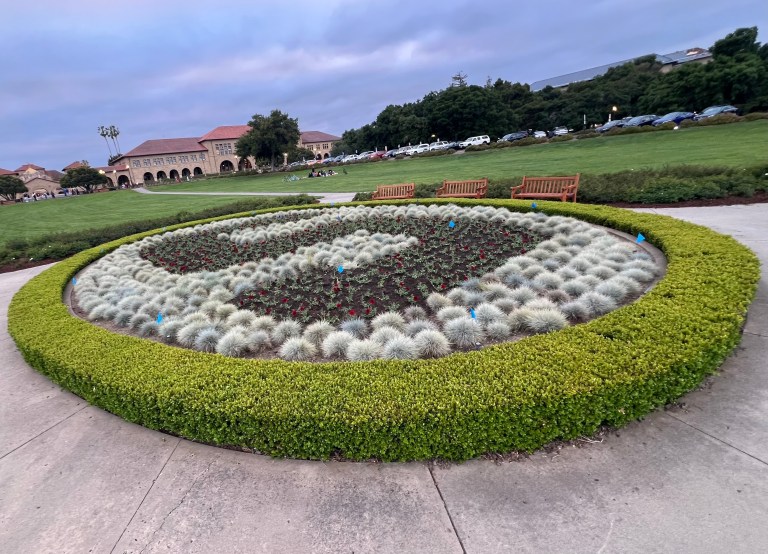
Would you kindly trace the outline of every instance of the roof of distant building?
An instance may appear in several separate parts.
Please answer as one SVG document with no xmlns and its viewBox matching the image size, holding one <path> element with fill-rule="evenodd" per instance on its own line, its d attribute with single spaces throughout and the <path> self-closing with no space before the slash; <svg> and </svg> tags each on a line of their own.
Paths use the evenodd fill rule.
<svg viewBox="0 0 768 554">
<path fill-rule="evenodd" d="M 64 175 L 63 173 L 56 170 L 43 170 L 44 174 L 51 178 L 55 181 L 60 181 L 61 179 Z"/>
<path fill-rule="evenodd" d="M 687 50 L 683 50 L 661 55 L 656 55 L 656 59 L 664 65 L 673 64 L 679 64 L 712 57 L 712 53 L 705 49 L 696 47 Z"/>
<path fill-rule="evenodd" d="M 341 140 L 341 137 L 336 136 L 326 133 L 318 131 L 306 131 L 301 133 L 301 142 L 304 144 L 322 142 L 330 142 L 337 141 Z"/>
<path fill-rule="evenodd" d="M 238 139 L 252 129 L 249 125 L 231 125 L 229 126 L 220 126 L 216 128 L 199 138 L 197 142 L 202 142 L 208 140 L 217 140 Z"/>
<path fill-rule="evenodd" d="M 146 141 L 137 147 L 123 155 L 121 159 L 126 157 L 147 156 L 178 153 L 193 152 L 207 152 L 207 149 L 199 143 L 200 138 L 194 137 L 188 138 L 154 139 Z"/>
<path fill-rule="evenodd" d="M 17 172 L 0 168 L 0 175 L 16 175 L 17 173 Z"/>
<path fill-rule="evenodd" d="M 550 86 L 554 88 L 563 87 L 573 83 L 588 81 L 603 75 L 611 68 L 620 66 L 633 61 L 639 58 L 633 58 L 599 66 L 555 77 L 534 82 L 530 86 L 531 91 L 536 92 Z M 692 61 L 704 59 L 711 57 L 712 55 L 708 50 L 696 47 L 686 50 L 678 51 L 663 55 L 653 54 L 658 62 L 664 65 L 675 64 L 680 64 Z"/>
<path fill-rule="evenodd" d="M 35 165 L 36 164 L 25 164 L 15 170 L 18 173 L 26 171 L 30 169 L 33 169 L 39 171 L 44 169 L 43 167 Z"/>
<path fill-rule="evenodd" d="M 65 167 L 63 169 L 65 172 L 71 169 L 73 169 L 85 166 L 82 161 L 76 161 L 69 164 Z"/>
</svg>

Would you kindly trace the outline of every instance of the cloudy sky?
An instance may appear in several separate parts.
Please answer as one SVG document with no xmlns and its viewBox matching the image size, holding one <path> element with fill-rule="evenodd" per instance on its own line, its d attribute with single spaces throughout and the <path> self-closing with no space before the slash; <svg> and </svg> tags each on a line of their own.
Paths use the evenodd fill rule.
<svg viewBox="0 0 768 554">
<path fill-rule="evenodd" d="M 385 106 L 419 99 L 429 91 L 445 88 L 459 69 L 467 74 L 470 83 L 483 84 L 488 76 L 526 83 L 653 52 L 666 53 L 694 46 L 707 47 L 738 27 L 759 26 L 761 43 L 767 41 L 768 13 L 763 0 L 610 0 L 517 2 L 512 0 L 367 1 L 363 0 L 278 1 L 119 0 L 3 0 L 0 49 L 0 168 L 13 169 L 27 162 L 58 170 L 74 160 L 87 159 L 93 166 L 107 163 L 107 146 L 97 132 L 98 125 L 117 125 L 123 153 L 148 139 L 199 136 L 219 125 L 244 124 L 256 113 L 267 114 L 275 107 L 299 119 L 300 128 L 338 134 L 372 121 Z"/>
</svg>

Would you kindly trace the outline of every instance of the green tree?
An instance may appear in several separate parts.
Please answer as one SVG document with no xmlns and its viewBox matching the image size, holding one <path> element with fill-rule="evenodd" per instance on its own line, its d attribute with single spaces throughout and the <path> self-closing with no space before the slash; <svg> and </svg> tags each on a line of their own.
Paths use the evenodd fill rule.
<svg viewBox="0 0 768 554">
<path fill-rule="evenodd" d="M 27 189 L 22 180 L 16 176 L 8 175 L 2 175 L 0 178 L 0 197 L 9 201 L 14 201 L 17 194 L 21 194 L 27 192 Z"/>
<path fill-rule="evenodd" d="M 81 187 L 85 189 L 87 193 L 92 192 L 92 189 L 99 185 L 107 183 L 108 181 L 107 177 L 95 169 L 88 167 L 80 167 L 69 170 L 62 178 L 60 184 L 61 188 L 72 188 Z"/>
<path fill-rule="evenodd" d="M 268 117 L 256 113 L 248 124 L 252 128 L 236 142 L 236 154 L 241 157 L 248 157 L 252 156 L 257 159 L 265 159 L 269 161 L 270 167 L 274 169 L 276 160 L 284 152 L 288 152 L 295 148 L 300 138 L 298 120 L 290 117 L 279 110 L 273 110 Z"/>
</svg>

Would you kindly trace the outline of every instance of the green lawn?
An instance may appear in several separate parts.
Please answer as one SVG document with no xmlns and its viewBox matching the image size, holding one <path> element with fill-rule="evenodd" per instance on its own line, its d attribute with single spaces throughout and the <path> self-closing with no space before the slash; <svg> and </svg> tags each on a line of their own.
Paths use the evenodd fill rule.
<svg viewBox="0 0 768 554">
<path fill-rule="evenodd" d="M 538 145 L 422 159 L 389 160 L 373 163 L 346 166 L 348 173 L 320 179 L 303 179 L 298 182 L 283 182 L 284 173 L 259 176 L 212 179 L 199 182 L 153 187 L 153 190 L 228 192 L 238 191 L 271 192 L 352 192 L 373 190 L 377 184 L 389 184 L 405 182 L 436 183 L 446 179 L 465 179 L 485 177 L 496 179 L 528 175 L 550 175 L 582 173 L 608 173 L 628 169 L 655 168 L 671 165 L 753 166 L 768 161 L 768 120 L 693 128 Z M 306 177 L 307 170 L 293 172 L 297 176 Z"/>
<path fill-rule="evenodd" d="M 173 215 L 183 211 L 192 212 L 235 202 L 243 199 L 239 197 L 148 195 L 125 190 L 19 204 L 0 206 L 0 246 L 15 238 L 30 239 L 59 231 L 74 231 L 105 227 L 122 223 L 144 220 Z"/>
</svg>

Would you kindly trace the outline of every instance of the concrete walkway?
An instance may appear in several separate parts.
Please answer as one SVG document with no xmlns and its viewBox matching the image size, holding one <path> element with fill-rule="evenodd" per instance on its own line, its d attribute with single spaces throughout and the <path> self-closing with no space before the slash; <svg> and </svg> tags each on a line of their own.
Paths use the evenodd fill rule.
<svg viewBox="0 0 768 554">
<path fill-rule="evenodd" d="M 293 196 L 299 194 L 306 194 L 312 196 L 318 197 L 322 203 L 339 202 L 351 202 L 356 193 L 340 193 L 318 192 L 295 193 L 291 192 L 211 192 L 157 191 L 151 191 L 143 187 L 139 187 L 134 189 L 137 193 L 144 194 L 194 196 Z"/>
<path fill-rule="evenodd" d="M 765 551 L 768 538 L 768 283 L 764 270 L 758 298 L 751 308 L 741 345 L 707 386 L 684 397 L 682 407 L 658 411 L 594 443 L 586 438 L 575 446 L 537 454 L 518 462 L 473 461 L 449 465 L 318 462 L 273 459 L 196 444 L 136 426 L 89 405 L 43 378 L 24 363 L 7 333 L 7 306 L 14 292 L 42 267 L 0 276 L 0 551 L 4 553 L 83 552 L 345 552 L 492 553 L 496 552 L 701 553 Z M 734 236 L 757 252 L 765 268 L 768 263 L 768 205 L 652 210 L 700 223 Z"/>
</svg>

